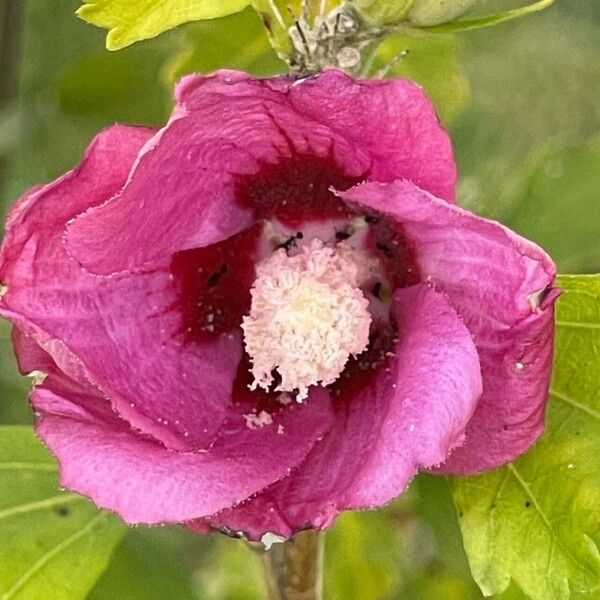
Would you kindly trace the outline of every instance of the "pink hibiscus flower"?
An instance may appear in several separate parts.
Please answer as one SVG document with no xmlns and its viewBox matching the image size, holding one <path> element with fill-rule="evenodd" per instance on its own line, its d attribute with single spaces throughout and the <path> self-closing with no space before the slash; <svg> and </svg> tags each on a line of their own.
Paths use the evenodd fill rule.
<svg viewBox="0 0 600 600">
<path fill-rule="evenodd" d="M 30 397 L 37 414 L 37 432 L 59 459 L 62 485 L 85 495 L 132 523 L 187 522 L 192 528 L 241 531 L 255 540 L 268 531 L 287 536 L 304 527 L 326 528 L 342 509 L 376 507 L 399 495 L 419 469 L 466 474 L 496 467 L 524 452 L 541 434 L 551 368 L 555 266 L 542 250 L 497 223 L 477 217 L 454 205 L 456 172 L 450 142 L 423 90 L 407 80 L 359 81 L 332 69 L 312 78 L 257 80 L 237 71 L 186 77 L 177 88 L 177 105 L 168 124 L 160 131 L 116 125 L 96 136 L 79 168 L 24 195 L 10 216 L 0 256 L 1 313 L 14 323 L 14 341 L 21 371 L 45 373 Z"/>
</svg>

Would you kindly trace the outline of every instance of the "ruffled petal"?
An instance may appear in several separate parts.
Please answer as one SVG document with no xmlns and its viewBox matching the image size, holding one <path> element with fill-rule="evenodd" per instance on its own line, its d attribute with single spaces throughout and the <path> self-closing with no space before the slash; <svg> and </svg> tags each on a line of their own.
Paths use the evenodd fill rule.
<svg viewBox="0 0 600 600">
<path fill-rule="evenodd" d="M 311 177 L 304 166 L 298 170 L 293 161 L 305 161 L 307 157 L 328 162 L 327 172 L 333 172 L 329 185 L 336 185 L 336 171 L 344 177 L 390 181 L 400 177 L 409 179 L 449 200 L 453 200 L 456 175 L 449 138 L 441 126 L 431 104 L 419 87 L 409 81 L 360 82 L 334 70 L 298 82 L 285 77 L 258 81 L 240 73 L 225 71 L 206 78 L 196 75 L 185 77 L 177 88 L 177 106 L 170 121 L 145 147 L 125 188 L 105 204 L 86 212 L 70 226 L 66 242 L 72 254 L 88 271 L 105 274 L 132 268 L 175 252 L 214 244 L 252 225 L 257 212 L 243 200 L 239 182 L 257 175 L 287 160 L 285 172 L 300 171 L 300 178 Z M 285 195 L 288 182 L 283 181 L 281 193 Z"/>
<path fill-rule="evenodd" d="M 103 133 L 92 143 L 80 167 L 55 182 L 31 192 L 20 201 L 12 214 L 0 256 L 0 280 L 8 286 L 8 291 L 0 300 L 0 313 L 9 318 L 51 356 L 59 367 L 80 381 L 83 377 L 72 370 L 80 370 L 110 398 L 115 408 L 132 426 L 174 448 L 206 447 L 212 442 L 225 416 L 241 351 L 240 334 L 229 333 L 207 340 L 186 342 L 182 333 L 182 314 L 178 306 L 179 294 L 169 261 L 152 265 L 146 271 L 121 277 L 99 278 L 84 271 L 65 253 L 62 238 L 66 222 L 89 206 L 101 203 L 123 185 L 140 149 L 154 133 L 150 130 L 116 126 Z"/>
<path fill-rule="evenodd" d="M 328 526 L 342 509 L 369 508 L 383 504 L 401 493 L 419 468 L 430 468 L 442 462 L 464 439 L 464 431 L 481 394 L 481 378 L 478 356 L 470 334 L 444 296 L 424 283 L 396 292 L 393 307 L 393 317 L 397 324 L 397 342 L 386 364 L 382 365 L 372 384 L 350 397 L 336 399 L 336 416 L 334 425 L 291 476 L 238 507 L 213 516 L 209 521 L 213 526 L 245 531 L 252 539 L 258 539 L 268 530 L 288 537 L 295 531 L 308 525 L 320 528 Z"/>
<path fill-rule="evenodd" d="M 444 292 L 473 335 L 482 367 L 484 393 L 467 431 L 466 443 L 439 469 L 444 472 L 473 473 L 498 466 L 517 457 L 531 446 L 542 432 L 551 370 L 553 343 L 553 305 L 558 293 L 553 287 L 555 279 L 555 265 L 543 250 L 495 222 L 483 219 L 443 202 L 409 182 L 399 181 L 388 185 L 366 184 L 340 194 L 345 200 L 393 218 L 402 225 L 406 237 L 414 247 L 415 259 L 422 277 L 434 283 L 436 288 Z"/>
<path fill-rule="evenodd" d="M 39 414 L 36 431 L 58 458 L 61 486 L 91 497 L 99 507 L 116 511 L 127 523 L 148 523 L 179 522 L 201 517 L 234 505 L 283 477 L 304 458 L 316 441 L 332 423 L 331 403 L 326 392 L 313 395 L 309 402 L 278 414 L 271 425 L 255 429 L 241 429 L 234 435 L 222 435 L 210 450 L 205 452 L 173 452 L 131 428 L 116 416 L 109 420 L 95 409 L 103 403 L 103 398 L 91 388 L 80 385 L 59 372 L 51 375 L 32 392 L 32 402 Z"/>
<path fill-rule="evenodd" d="M 395 78 L 383 80 L 374 79 L 356 80 L 337 70 L 329 70 L 319 76 L 307 79 L 303 84 L 291 88 L 290 95 L 294 108 L 299 112 L 331 128 L 350 141 L 353 147 L 359 148 L 369 156 L 371 163 L 368 180 L 382 182 L 391 182 L 397 179 L 407 179 L 424 189 L 449 202 L 454 202 L 457 173 L 450 139 L 440 122 L 433 105 L 420 86 L 407 79 Z"/>
</svg>

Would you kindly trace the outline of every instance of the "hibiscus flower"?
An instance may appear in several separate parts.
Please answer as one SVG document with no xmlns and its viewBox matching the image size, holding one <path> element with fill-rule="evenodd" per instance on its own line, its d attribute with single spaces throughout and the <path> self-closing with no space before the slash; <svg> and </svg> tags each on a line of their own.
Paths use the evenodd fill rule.
<svg viewBox="0 0 600 600">
<path fill-rule="evenodd" d="M 62 486 L 84 494 L 130 523 L 184 522 L 200 531 L 215 528 L 258 539 L 267 531 L 288 537 L 303 527 L 326 528 L 342 510 L 380 506 L 399 495 L 419 469 L 468 474 L 502 465 L 528 449 L 541 433 L 551 368 L 555 266 L 543 250 L 495 222 L 478 217 L 454 205 L 456 173 L 450 141 L 422 89 L 407 80 L 357 80 L 333 69 L 313 77 L 258 79 L 232 71 L 184 78 L 177 88 L 177 105 L 169 122 L 161 131 L 117 125 L 97 135 L 78 168 L 24 195 L 11 214 L 0 256 L 1 314 L 14 322 L 14 342 L 21 372 L 41 374 L 31 394 L 38 433 L 58 458 Z"/>
</svg>

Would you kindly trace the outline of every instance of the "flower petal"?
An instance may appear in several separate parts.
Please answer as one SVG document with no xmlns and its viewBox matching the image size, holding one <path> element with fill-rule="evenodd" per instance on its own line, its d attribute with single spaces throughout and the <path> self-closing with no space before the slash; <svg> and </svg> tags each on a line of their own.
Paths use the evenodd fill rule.
<svg viewBox="0 0 600 600">
<path fill-rule="evenodd" d="M 484 393 L 468 429 L 466 443 L 439 469 L 445 472 L 472 473 L 495 467 L 515 458 L 529 448 L 541 434 L 551 370 L 553 331 L 553 303 L 558 294 L 554 288 L 555 266 L 543 250 L 497 223 L 476 216 L 443 202 L 409 182 L 399 181 L 388 185 L 365 184 L 340 194 L 345 200 L 389 216 L 402 224 L 406 237 L 413 244 L 415 259 L 421 275 L 446 294 L 472 334 L 479 353 L 482 368 Z"/>
<path fill-rule="evenodd" d="M 0 300 L 0 313 L 9 318 L 51 355 L 60 368 L 78 380 L 87 379 L 101 388 L 122 416 L 135 427 L 174 448 L 204 447 L 211 443 L 225 416 L 241 351 L 240 334 L 224 334 L 212 340 L 184 343 L 181 338 L 181 313 L 176 309 L 178 293 L 171 276 L 170 262 L 153 265 L 146 271 L 124 277 L 99 278 L 84 271 L 66 254 L 62 242 L 65 223 L 88 206 L 101 203 L 122 186 L 140 148 L 153 135 L 150 130 L 117 126 L 103 132 L 92 144 L 80 167 L 55 182 L 26 195 L 13 211 L 0 255 L 0 278 L 8 287 L 8 291 Z M 83 371 L 84 375 L 72 373 L 73 369 Z"/>
<path fill-rule="evenodd" d="M 263 169 L 294 157 L 328 159 L 343 176 L 388 180 L 407 178 L 451 201 L 454 196 L 456 174 L 449 139 L 439 123 L 432 105 L 418 86 L 405 80 L 392 80 L 388 82 L 359 82 L 333 69 L 312 78 L 295 81 L 285 77 L 267 80 L 254 80 L 240 73 L 224 71 L 208 77 L 194 75 L 184 78 L 177 89 L 177 106 L 169 123 L 144 148 L 124 189 L 105 204 L 86 212 L 71 225 L 66 242 L 74 257 L 89 271 L 105 274 L 132 268 L 175 252 L 216 243 L 250 226 L 255 216 L 249 206 L 240 200 L 236 186 L 240 179 L 256 175 Z"/>
<path fill-rule="evenodd" d="M 286 536 L 307 525 L 319 528 L 328 526 L 341 509 L 374 507 L 383 504 L 401 493 L 420 467 L 430 468 L 444 461 L 452 450 L 462 443 L 465 429 L 481 393 L 481 378 L 477 352 L 468 331 L 444 296 L 424 283 L 397 291 L 394 300 L 393 315 L 398 327 L 398 340 L 387 365 L 382 366 L 371 384 L 351 397 L 336 399 L 336 418 L 332 428 L 290 477 L 233 510 L 214 515 L 209 521 L 216 527 L 224 525 L 232 529 L 245 531 L 255 540 L 268 530 Z"/>
<path fill-rule="evenodd" d="M 37 422 L 37 431 L 59 460 L 61 486 L 91 497 L 98 506 L 113 510 L 129 523 L 178 522 L 197 518 L 234 505 L 284 476 L 305 456 L 317 439 L 331 424 L 332 415 L 330 402 L 326 392 L 314 395 L 309 402 L 281 415 L 280 424 L 285 430 L 285 435 L 280 435 L 276 424 L 261 429 L 240 431 L 236 436 L 221 438 L 208 452 L 174 452 L 130 429 L 124 421 L 117 423 L 93 412 L 92 408 L 103 400 L 97 393 L 74 382 L 60 374 L 52 375 L 32 392 L 32 403 L 41 414 Z M 76 404 L 71 401 L 79 397 Z"/>
<path fill-rule="evenodd" d="M 450 139 L 437 117 L 435 108 L 420 86 L 407 79 L 396 78 L 381 80 L 356 80 L 337 70 L 328 70 L 319 76 L 305 80 L 302 84 L 291 88 L 290 95 L 294 108 L 319 123 L 323 123 L 349 140 L 353 147 L 359 148 L 369 156 L 371 163 L 369 180 L 383 182 L 406 179 L 450 202 L 454 202 L 457 173 Z"/>
</svg>

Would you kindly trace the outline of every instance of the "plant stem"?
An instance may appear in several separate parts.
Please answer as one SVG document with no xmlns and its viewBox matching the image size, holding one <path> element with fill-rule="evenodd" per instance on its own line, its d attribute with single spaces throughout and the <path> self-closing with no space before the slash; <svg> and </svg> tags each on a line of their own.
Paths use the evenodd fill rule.
<svg viewBox="0 0 600 600">
<path fill-rule="evenodd" d="M 274 544 L 270 549 L 264 552 L 262 557 L 266 581 L 270 600 L 322 600 L 323 536 L 311 530 L 298 533 L 295 537 L 286 542 Z"/>
</svg>

